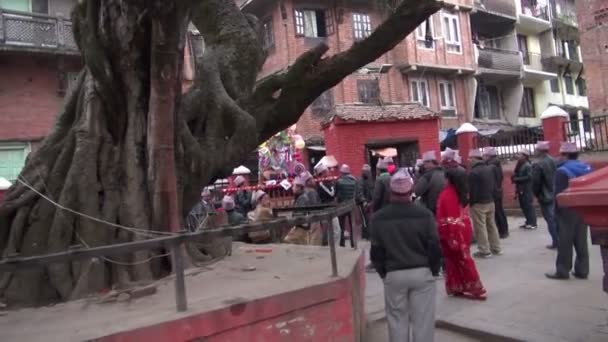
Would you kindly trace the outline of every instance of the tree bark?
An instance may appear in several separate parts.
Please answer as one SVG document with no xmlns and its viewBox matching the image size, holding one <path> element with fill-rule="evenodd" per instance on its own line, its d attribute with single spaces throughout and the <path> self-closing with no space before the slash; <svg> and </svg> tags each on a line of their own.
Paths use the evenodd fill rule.
<svg viewBox="0 0 608 342">
<path fill-rule="evenodd" d="M 202 187 L 219 177 L 225 176 L 262 142 L 275 133 L 292 125 L 315 98 L 353 72 L 378 58 L 392 48 L 442 5 L 439 1 L 404 0 L 369 38 L 357 43 L 347 51 L 326 58 L 327 46 L 321 45 L 302 55 L 285 74 L 275 75 L 256 85 L 257 75 L 265 60 L 257 20 L 241 12 L 231 0 L 88 0 L 77 3 L 72 15 L 75 36 L 85 64 L 75 87 L 67 96 L 54 128 L 40 148 L 29 156 L 16 184 L 9 190 L 0 208 L 0 248 L 3 257 L 38 255 L 66 250 L 75 246 L 89 247 L 136 240 L 180 230 L 179 215 L 185 215 L 197 200 Z M 53 265 L 45 269 L 25 270 L 0 274 L 0 296 L 12 306 L 31 306 L 74 298 L 112 286 L 127 286 L 132 282 L 160 276 L 167 273 L 145 261 L 161 252 L 148 251 L 118 258 Z M 199 61 L 194 85 L 186 94 L 181 95 L 181 75 L 185 33 L 190 20 L 199 30 L 206 41 L 206 51 Z"/>
</svg>

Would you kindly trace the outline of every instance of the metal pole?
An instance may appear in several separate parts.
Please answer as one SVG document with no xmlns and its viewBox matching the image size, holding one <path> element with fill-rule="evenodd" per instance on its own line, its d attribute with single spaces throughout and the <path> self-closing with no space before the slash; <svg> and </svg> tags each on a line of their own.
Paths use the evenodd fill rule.
<svg viewBox="0 0 608 342">
<path fill-rule="evenodd" d="M 181 244 L 176 244 L 171 247 L 172 252 L 173 266 L 175 274 L 175 288 L 176 306 L 178 312 L 183 312 L 187 310 L 187 303 L 185 283 L 184 274 L 184 265 Z"/>
<path fill-rule="evenodd" d="M 330 254 L 332 270 L 332 277 L 337 277 L 338 275 L 337 262 L 336 252 L 335 239 L 333 225 L 333 220 L 329 220 L 328 231 L 328 237 L 330 250 Z"/>
</svg>

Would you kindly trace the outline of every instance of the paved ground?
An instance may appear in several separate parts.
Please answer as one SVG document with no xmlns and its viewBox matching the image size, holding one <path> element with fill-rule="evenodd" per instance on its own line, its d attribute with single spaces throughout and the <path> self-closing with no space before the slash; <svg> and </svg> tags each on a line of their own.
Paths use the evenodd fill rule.
<svg viewBox="0 0 608 342">
<path fill-rule="evenodd" d="M 576 280 L 560 281 L 545 279 L 544 273 L 553 269 L 556 252 L 545 249 L 548 239 L 548 234 L 544 225 L 535 231 L 524 231 L 516 228 L 522 223 L 523 218 L 510 218 L 511 237 L 503 241 L 505 255 L 477 262 L 482 279 L 490 295 L 486 302 L 477 302 L 448 297 L 445 293 L 442 282 L 438 283 L 437 303 L 438 307 L 437 320 L 462 327 L 526 341 L 572 341 L 591 342 L 608 341 L 608 295 L 601 290 L 601 260 L 598 247 L 590 245 L 591 263 L 591 272 L 589 280 Z M 382 320 L 384 316 L 383 293 L 382 282 L 376 274 L 368 274 L 367 280 L 366 307 L 370 321 Z M 376 324 L 376 336 L 369 341 L 386 341 L 385 331 Z M 442 340 L 442 335 L 446 331 L 438 331 L 438 341 L 460 341 L 449 336 Z"/>
</svg>

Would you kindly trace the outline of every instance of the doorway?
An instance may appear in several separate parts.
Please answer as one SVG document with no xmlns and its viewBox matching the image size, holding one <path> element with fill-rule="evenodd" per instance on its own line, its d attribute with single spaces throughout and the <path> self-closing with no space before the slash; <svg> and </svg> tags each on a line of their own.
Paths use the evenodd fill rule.
<svg viewBox="0 0 608 342">
<path fill-rule="evenodd" d="M 372 173 L 375 177 L 377 174 L 376 166 L 379 159 L 383 157 L 379 152 L 391 148 L 396 150 L 396 155 L 392 156 L 396 165 L 400 168 L 405 168 L 410 169 L 414 167 L 420 155 L 420 152 L 418 140 L 410 140 L 406 141 L 400 140 L 402 141 L 388 142 L 374 142 L 366 144 L 366 154 L 369 164 L 372 168 Z"/>
</svg>

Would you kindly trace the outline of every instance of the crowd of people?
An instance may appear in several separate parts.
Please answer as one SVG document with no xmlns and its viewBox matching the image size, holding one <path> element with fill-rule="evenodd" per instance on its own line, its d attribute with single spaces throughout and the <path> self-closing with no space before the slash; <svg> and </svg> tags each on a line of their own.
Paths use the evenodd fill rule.
<svg viewBox="0 0 608 342">
<path fill-rule="evenodd" d="M 319 162 L 314 168 L 314 176 L 301 165 L 292 181 L 294 206 L 304 208 L 327 204 L 356 203 L 362 225 L 362 237 L 371 240 L 370 263 L 366 270 L 377 272 L 384 281 L 386 309 L 390 341 L 408 341 L 411 334 L 414 341 L 433 341 L 434 328 L 436 279 L 443 273 L 447 295 L 474 300 L 486 300 L 487 292 L 480 278 L 474 258 L 488 259 L 503 254 L 501 239 L 509 238 L 509 227 L 503 204 L 503 169 L 496 148 L 489 148 L 469 150 L 468 169 L 463 163 L 457 151 L 448 148 L 440 155 L 434 151 L 424 153 L 413 169 L 398 167 L 391 157 L 378 158 L 375 180 L 371 165 L 363 165 L 360 178 L 353 177 L 350 166 L 344 164 L 339 167 L 339 179 L 331 180 L 329 166 Z M 567 142 L 561 143 L 559 160 L 549 156 L 549 142 L 541 141 L 536 144 L 535 156 L 525 148 L 518 153 L 516 166 L 511 179 L 526 223 L 518 228 L 529 230 L 538 229 L 534 198 L 538 203 L 547 225 L 551 242 L 546 248 L 557 250 L 555 270 L 546 274 L 549 279 L 568 279 L 573 268 L 572 276 L 586 280 L 589 272 L 589 259 L 587 243 L 587 227 L 579 215 L 557 203 L 556 196 L 569 187 L 569 181 L 592 171 L 590 166 L 578 160 L 577 145 Z M 271 220 L 273 216 L 269 195 L 261 190 L 247 191 L 244 177 L 238 176 L 234 181 L 238 189 L 235 194 L 224 196 L 221 206 L 230 225 Z M 296 244 L 328 245 L 328 230 L 339 231 L 339 246 L 346 246 L 346 241 L 355 246 L 352 216 L 349 212 L 328 223 L 318 223 L 293 227 L 282 237 L 284 242 Z M 209 192 L 205 189 L 200 203 L 194 207 L 187 220 L 188 229 L 200 229 L 205 214 L 214 209 Z M 270 243 L 272 239 L 269 231 L 259 231 L 236 238 L 249 243 Z M 475 242 L 478 249 L 474 252 L 470 250 Z M 573 248 L 576 252 L 576 259 L 573 266 Z M 294 214 L 305 215 L 306 210 Z"/>
<path fill-rule="evenodd" d="M 435 281 L 443 269 L 447 295 L 475 300 L 486 300 L 487 292 L 478 273 L 474 258 L 489 258 L 502 255 L 501 239 L 509 238 L 509 228 L 503 205 L 503 171 L 496 149 L 492 147 L 470 151 L 468 171 L 462 164 L 456 151 L 449 149 L 443 152 L 441 160 L 437 160 L 435 151 L 425 152 L 414 174 L 404 170 L 378 177 L 372 200 L 374 214 L 370 221 L 372 267 L 384 281 L 386 310 L 390 341 L 421 341 L 432 341 L 434 333 L 435 299 Z M 525 222 L 520 228 L 528 230 L 538 229 L 533 200 L 536 198 L 548 227 L 551 242 L 546 248 L 557 249 L 556 270 L 545 274 L 548 279 L 568 279 L 573 268 L 572 276 L 586 280 L 589 272 L 589 259 L 587 241 L 588 228 L 580 216 L 570 209 L 560 206 L 556 199 L 557 195 L 567 189 L 571 180 L 591 172 L 591 166 L 578 160 L 577 144 L 565 142 L 560 145 L 560 157 L 556 160 L 549 155 L 549 142 L 541 141 L 536 144 L 536 155 L 533 161 L 531 151 L 523 149 L 518 153 L 517 162 L 512 178 Z M 477 242 L 477 251 L 471 255 L 471 245 Z M 573 266 L 573 250 L 577 252 Z"/>
</svg>

